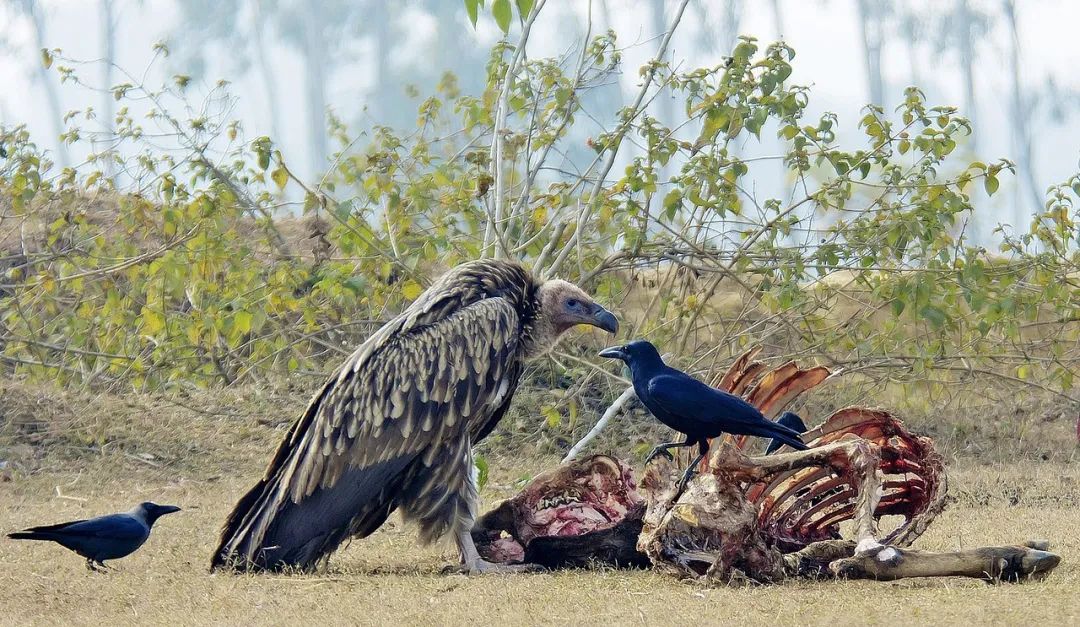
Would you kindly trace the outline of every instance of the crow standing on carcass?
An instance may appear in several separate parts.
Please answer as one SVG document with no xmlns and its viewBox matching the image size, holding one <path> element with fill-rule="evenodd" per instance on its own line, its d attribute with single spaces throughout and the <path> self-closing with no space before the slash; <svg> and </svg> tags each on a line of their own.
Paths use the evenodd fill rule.
<svg viewBox="0 0 1080 627">
<path fill-rule="evenodd" d="M 755 407 L 740 397 L 712 387 L 678 370 L 666 365 L 654 345 L 647 341 L 637 340 L 624 346 L 608 348 L 598 354 L 603 357 L 622 360 L 630 368 L 635 393 L 648 410 L 663 423 L 686 436 L 684 442 L 667 442 L 656 446 L 647 458 L 646 463 L 657 455 L 671 456 L 668 448 L 698 446 L 699 454 L 686 470 L 678 488 L 680 492 L 692 476 L 696 466 L 708 452 L 709 440 L 725 433 L 770 438 L 799 450 L 804 450 L 808 447 L 801 441 L 799 432 L 787 424 L 802 425 L 802 421 L 794 414 L 783 416 L 783 424 L 769 420 Z"/>
<path fill-rule="evenodd" d="M 475 519 L 477 498 L 472 447 L 490 433 L 509 407 L 526 361 L 548 352 L 568 329 L 583 323 L 614 333 L 618 326 L 616 318 L 577 287 L 560 280 L 539 281 L 518 263 L 485 259 L 465 264 L 445 274 L 399 315 L 374 333 L 336 370 L 286 436 L 261 480 L 240 500 L 225 523 L 219 546 L 212 559 L 212 568 L 229 567 L 240 570 L 311 569 L 348 538 L 371 535 L 396 508 L 419 524 L 421 540 L 427 543 L 451 532 L 457 541 L 464 567 L 471 573 L 507 569 L 480 559 L 469 532 Z"/>
<path fill-rule="evenodd" d="M 104 560 L 119 559 L 132 553 L 142 546 L 148 538 L 152 527 L 159 517 L 181 510 L 178 506 L 160 505 L 145 501 L 128 512 L 45 526 L 39 526 L 8 534 L 9 538 L 19 540 L 53 541 L 85 558 L 87 568 L 93 571 L 105 570 Z"/>
</svg>

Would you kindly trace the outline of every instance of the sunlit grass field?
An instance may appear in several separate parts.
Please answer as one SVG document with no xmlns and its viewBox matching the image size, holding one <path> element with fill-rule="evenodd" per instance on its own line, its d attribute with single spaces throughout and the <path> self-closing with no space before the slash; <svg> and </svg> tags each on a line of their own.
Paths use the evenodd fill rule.
<svg viewBox="0 0 1080 627">
<path fill-rule="evenodd" d="M 646 571 L 577 571 L 473 578 L 442 573 L 456 559 L 452 545 L 417 548 L 414 530 L 394 520 L 368 539 L 356 541 L 334 556 L 327 571 L 312 575 L 212 575 L 206 570 L 220 525 L 234 502 L 258 475 L 281 433 L 280 426 L 253 416 L 264 410 L 289 417 L 306 400 L 303 394 L 239 401 L 240 393 L 222 392 L 220 404 L 203 397 L 191 408 L 114 398 L 70 399 L 58 410 L 35 391 L 28 406 L 5 407 L 7 426 L 39 416 L 38 438 L 8 438 L 0 451 L 18 461 L 0 473 L 0 532 L 123 510 L 143 500 L 180 505 L 185 510 L 160 520 L 146 545 L 134 555 L 112 563 L 114 572 L 99 575 L 85 570 L 82 559 L 54 544 L 0 540 L 0 624 L 455 624 L 470 623 L 639 624 L 874 624 L 893 623 L 984 624 L 1066 624 L 1080 622 L 1080 469 L 1067 462 L 1017 460 L 993 465 L 961 458 L 950 469 L 950 491 L 955 500 L 917 544 L 918 549 L 945 550 L 1046 538 L 1064 560 L 1045 582 L 994 586 L 963 579 L 908 580 L 900 582 L 798 582 L 764 587 L 708 588 Z M 558 462 L 553 455 L 520 456 L 488 451 L 492 475 L 483 495 L 486 506 L 516 491 L 518 480 Z M 93 436 L 100 441 L 80 446 L 78 442 Z M 56 416 L 71 414 L 67 423 Z"/>
</svg>

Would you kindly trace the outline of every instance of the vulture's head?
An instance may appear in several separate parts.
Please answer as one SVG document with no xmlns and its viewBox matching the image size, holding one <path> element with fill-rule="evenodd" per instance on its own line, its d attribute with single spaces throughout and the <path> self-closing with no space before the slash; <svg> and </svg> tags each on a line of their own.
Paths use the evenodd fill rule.
<svg viewBox="0 0 1080 627">
<path fill-rule="evenodd" d="M 547 280 L 537 290 L 538 311 L 536 331 L 540 337 L 538 344 L 550 350 L 564 333 L 576 325 L 590 325 L 614 334 L 618 329 L 618 321 L 613 314 L 595 302 L 591 297 L 578 287 L 568 282 L 560 280 Z"/>
</svg>

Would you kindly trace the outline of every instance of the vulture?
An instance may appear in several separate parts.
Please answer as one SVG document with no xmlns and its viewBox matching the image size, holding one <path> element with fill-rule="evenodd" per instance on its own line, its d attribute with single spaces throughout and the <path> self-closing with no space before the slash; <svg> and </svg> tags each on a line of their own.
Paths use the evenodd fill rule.
<svg viewBox="0 0 1080 627">
<path fill-rule="evenodd" d="M 481 559 L 470 535 L 478 498 L 472 447 L 490 433 L 509 407 L 527 361 L 547 353 L 571 327 L 585 323 L 614 334 L 619 327 L 616 318 L 575 285 L 561 280 L 539 280 L 517 262 L 490 259 L 465 263 L 443 275 L 411 304 L 362 343 L 328 379 L 284 438 L 261 480 L 241 498 L 226 521 L 210 567 L 246 571 L 293 569 L 310 571 L 349 538 L 371 535 L 398 508 L 406 519 L 417 523 L 423 544 L 451 534 L 456 541 L 464 569 L 472 573 L 507 569 Z"/>
</svg>

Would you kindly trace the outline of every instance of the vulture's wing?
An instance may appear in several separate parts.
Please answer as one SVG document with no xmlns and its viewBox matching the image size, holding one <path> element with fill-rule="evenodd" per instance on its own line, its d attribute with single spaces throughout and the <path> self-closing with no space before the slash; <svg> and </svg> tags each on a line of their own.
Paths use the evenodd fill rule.
<svg viewBox="0 0 1080 627">
<path fill-rule="evenodd" d="M 467 481 L 470 437 L 486 429 L 491 418 L 497 419 L 513 390 L 520 366 L 516 354 L 520 333 L 518 312 L 502 297 L 486 298 L 455 310 L 455 302 L 422 298 L 363 344 L 316 396 L 280 446 L 263 480 L 240 501 L 227 521 L 213 566 L 230 563 L 242 567 L 314 566 L 318 559 L 334 550 L 346 537 L 371 533 L 405 499 L 429 498 L 424 507 L 430 508 L 432 499 L 450 500 L 455 494 L 416 494 L 431 486 L 431 475 L 444 475 L 448 450 Z M 454 477 L 444 477 L 446 487 Z"/>
</svg>

